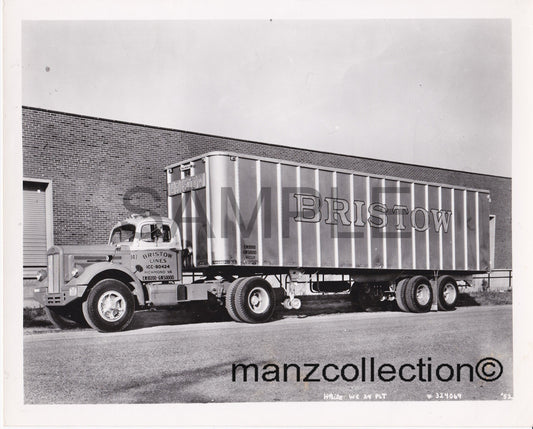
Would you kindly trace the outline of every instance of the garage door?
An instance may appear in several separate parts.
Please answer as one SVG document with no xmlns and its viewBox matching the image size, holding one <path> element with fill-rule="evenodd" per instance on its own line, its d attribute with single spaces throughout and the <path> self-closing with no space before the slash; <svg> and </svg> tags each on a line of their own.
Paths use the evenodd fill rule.
<svg viewBox="0 0 533 429">
<path fill-rule="evenodd" d="M 23 209 L 23 256 L 24 278 L 34 278 L 37 271 L 43 267 L 46 267 L 47 260 L 46 255 L 48 244 L 47 245 L 46 204 L 46 193 L 47 183 L 29 182 L 25 181 L 23 187 L 23 200 L 24 204 Z"/>
</svg>

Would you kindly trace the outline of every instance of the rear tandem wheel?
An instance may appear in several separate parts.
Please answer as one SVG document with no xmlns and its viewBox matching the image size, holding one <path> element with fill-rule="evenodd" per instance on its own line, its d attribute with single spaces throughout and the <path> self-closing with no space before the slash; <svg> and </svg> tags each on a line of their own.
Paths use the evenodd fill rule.
<svg viewBox="0 0 533 429">
<path fill-rule="evenodd" d="M 273 315 L 275 308 L 276 300 L 274 292 L 269 282 L 261 277 L 247 277 L 237 284 L 235 291 L 234 300 L 236 313 L 242 321 L 250 323 L 260 323 L 267 322 Z"/>
<path fill-rule="evenodd" d="M 242 320 L 237 313 L 235 306 L 235 296 L 238 285 L 247 278 L 243 277 L 239 277 L 230 284 L 226 291 L 225 302 L 225 306 L 228 313 L 232 319 L 238 322 L 242 322 Z"/>
</svg>

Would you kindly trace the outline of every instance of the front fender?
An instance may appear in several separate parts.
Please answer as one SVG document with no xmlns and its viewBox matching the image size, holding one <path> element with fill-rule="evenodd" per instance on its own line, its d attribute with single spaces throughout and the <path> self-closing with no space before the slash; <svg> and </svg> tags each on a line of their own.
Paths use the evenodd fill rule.
<svg viewBox="0 0 533 429">
<path fill-rule="evenodd" d="M 84 268 L 83 272 L 77 277 L 72 278 L 68 283 L 68 287 L 75 286 L 88 286 L 96 277 L 109 272 L 109 278 L 116 278 L 117 274 L 129 277 L 129 284 L 134 288 L 133 293 L 137 299 L 140 306 L 145 305 L 145 299 L 142 284 L 139 279 L 135 276 L 133 272 L 126 267 L 108 262 L 98 262 Z M 107 278 L 104 274 L 103 278 Z"/>
</svg>

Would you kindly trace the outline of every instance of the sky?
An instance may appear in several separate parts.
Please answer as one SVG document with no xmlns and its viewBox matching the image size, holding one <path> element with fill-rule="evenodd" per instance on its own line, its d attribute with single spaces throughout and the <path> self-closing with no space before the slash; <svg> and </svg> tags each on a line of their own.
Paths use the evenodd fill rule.
<svg viewBox="0 0 533 429">
<path fill-rule="evenodd" d="M 139 21 L 24 21 L 22 28 L 22 105 L 79 114 L 270 143 L 387 160 L 511 177 L 511 71 L 511 24 L 509 20 L 265 20 Z"/>
</svg>

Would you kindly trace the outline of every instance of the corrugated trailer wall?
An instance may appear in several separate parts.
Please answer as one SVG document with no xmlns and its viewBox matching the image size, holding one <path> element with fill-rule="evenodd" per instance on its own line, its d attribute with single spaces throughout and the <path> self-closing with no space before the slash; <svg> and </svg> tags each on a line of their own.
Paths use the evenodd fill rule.
<svg viewBox="0 0 533 429">
<path fill-rule="evenodd" d="M 295 164 L 289 162 L 225 153 L 211 153 L 167 168 L 169 199 L 169 216 L 178 222 L 184 244 L 192 249 L 192 260 L 195 267 L 218 265 L 246 265 L 315 268 L 485 271 L 489 269 L 489 191 L 460 188 L 447 185 L 414 182 L 404 179 L 371 176 L 359 173 Z"/>
</svg>

